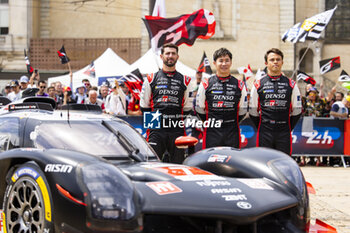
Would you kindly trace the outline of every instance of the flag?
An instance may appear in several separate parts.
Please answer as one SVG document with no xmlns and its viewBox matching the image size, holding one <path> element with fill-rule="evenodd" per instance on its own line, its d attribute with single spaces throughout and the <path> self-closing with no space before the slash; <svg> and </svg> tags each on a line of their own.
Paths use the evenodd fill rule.
<svg viewBox="0 0 350 233">
<path fill-rule="evenodd" d="M 66 54 L 64 46 L 62 45 L 61 49 L 57 51 L 58 55 L 61 60 L 61 63 L 64 64 L 68 63 L 70 60 Z"/>
<path fill-rule="evenodd" d="M 29 59 L 26 53 L 26 51 L 24 48 L 24 53 L 25 59 L 27 70 L 30 75 L 32 74 L 34 70 L 30 63 Z"/>
<path fill-rule="evenodd" d="M 165 0 L 156 0 L 155 3 L 152 14 L 152 16 L 165 17 L 166 17 L 165 2 Z"/>
<path fill-rule="evenodd" d="M 255 80 L 259 80 L 265 76 L 266 76 L 267 72 L 267 68 L 266 67 L 262 70 L 259 69 L 261 68 L 258 69 L 256 75 L 255 76 Z"/>
<path fill-rule="evenodd" d="M 342 71 L 338 79 L 338 81 L 343 82 L 345 82 L 350 81 L 350 77 L 345 70 L 342 70 Z"/>
<path fill-rule="evenodd" d="M 246 79 L 247 80 L 254 75 L 249 64 L 248 63 L 248 67 L 238 67 L 237 69 L 239 73 L 239 74 L 243 74 Z"/>
<path fill-rule="evenodd" d="M 123 76 L 121 81 L 127 86 L 130 92 L 134 97 L 135 99 L 140 100 L 140 96 L 143 83 L 143 79 L 142 75 L 139 70 L 140 69 L 136 69 L 129 74 Z"/>
<path fill-rule="evenodd" d="M 324 74 L 333 70 L 340 68 L 340 58 L 338 55 L 338 57 L 322 60 L 319 62 L 320 66 L 320 74 Z"/>
<path fill-rule="evenodd" d="M 203 72 L 208 74 L 212 74 L 212 68 L 211 70 L 209 59 L 207 57 L 205 52 L 204 52 L 200 63 L 198 69 L 197 67 L 197 72 L 202 72 L 203 74 Z"/>
<path fill-rule="evenodd" d="M 316 81 L 311 77 L 305 73 L 301 71 L 297 71 L 297 81 L 302 80 L 307 83 L 310 84 L 315 85 L 316 83 Z"/>
<path fill-rule="evenodd" d="M 94 61 L 92 61 L 88 67 L 84 72 L 84 74 L 88 75 L 94 78 L 95 78 L 95 68 Z"/>
<path fill-rule="evenodd" d="M 194 44 L 195 40 L 198 38 L 204 39 L 208 39 L 215 34 L 215 28 L 216 22 L 213 13 L 209 12 L 209 10 L 201 9 L 190 14 L 182 15 L 177 17 L 171 18 L 166 18 L 151 16 L 146 16 L 143 20 L 149 33 L 150 38 L 152 47 L 154 51 L 156 51 L 161 48 L 164 44 L 169 43 L 180 45 L 184 43 L 190 46 Z"/>
<path fill-rule="evenodd" d="M 326 27 L 330 20 L 333 14 L 337 7 L 336 5 L 335 8 L 318 14 L 306 19 L 302 23 L 300 22 L 296 24 L 291 28 L 289 29 L 283 34 L 282 39 L 285 43 L 286 40 L 294 43 L 299 42 L 305 42 L 305 40 L 316 40 L 320 37 L 322 32 Z"/>
</svg>

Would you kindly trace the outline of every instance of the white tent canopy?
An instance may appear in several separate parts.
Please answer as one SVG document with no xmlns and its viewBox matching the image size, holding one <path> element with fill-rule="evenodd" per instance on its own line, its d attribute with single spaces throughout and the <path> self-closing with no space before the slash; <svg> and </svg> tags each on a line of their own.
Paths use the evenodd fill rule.
<svg viewBox="0 0 350 233">
<path fill-rule="evenodd" d="M 73 73 L 73 89 L 81 83 L 83 79 L 88 79 L 93 86 L 98 86 L 98 77 L 111 77 L 120 76 L 128 73 L 130 65 L 121 58 L 109 47 L 101 56 L 94 60 L 95 72 L 95 78 L 89 75 L 84 73 L 88 70 L 90 65 L 88 65 L 81 69 Z M 59 81 L 65 86 L 70 86 L 70 79 L 68 74 L 66 75 L 54 77 L 48 79 L 48 83 L 50 84 L 53 82 Z"/>
<path fill-rule="evenodd" d="M 151 50 L 153 49 L 149 49 L 146 53 L 129 67 L 130 71 L 130 72 L 138 68 L 142 74 L 147 74 L 156 72 L 160 69 L 161 69 L 163 63 L 159 55 L 157 55 Z M 178 60 L 176 64 L 176 70 L 182 74 L 185 75 L 192 77 L 195 77 L 196 74 L 196 70 L 189 67 L 185 65 L 180 61 Z"/>
</svg>

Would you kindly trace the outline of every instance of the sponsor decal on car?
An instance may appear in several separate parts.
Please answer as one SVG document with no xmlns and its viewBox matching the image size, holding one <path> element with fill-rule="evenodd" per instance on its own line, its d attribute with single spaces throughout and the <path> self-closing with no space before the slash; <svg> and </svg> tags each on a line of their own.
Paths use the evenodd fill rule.
<svg viewBox="0 0 350 233">
<path fill-rule="evenodd" d="M 245 184 L 251 188 L 253 189 L 270 190 L 274 190 L 274 189 L 263 181 L 264 180 L 258 179 L 236 179 L 240 182 Z"/>
<path fill-rule="evenodd" d="M 222 188 L 218 189 L 211 189 L 211 192 L 214 194 L 221 194 L 236 193 L 241 193 L 242 191 L 241 189 L 237 188 Z"/>
<path fill-rule="evenodd" d="M 196 182 L 199 186 L 204 187 L 209 187 L 224 186 L 230 186 L 231 184 L 230 182 L 226 181 L 217 181 L 206 180 L 202 181 Z"/>
<path fill-rule="evenodd" d="M 174 177 L 175 178 L 184 181 L 188 181 L 207 180 L 224 180 L 225 178 L 217 176 L 212 173 L 202 170 L 198 168 L 181 165 L 174 165 L 176 166 L 171 165 L 173 166 L 155 167 L 151 168 L 155 170 L 156 170 Z"/>
<path fill-rule="evenodd" d="M 239 194 L 237 195 L 222 195 L 222 198 L 226 199 L 224 200 L 227 201 L 240 201 L 247 200 L 247 196 L 246 198 L 245 194 Z"/>
<path fill-rule="evenodd" d="M 231 158 L 231 156 L 217 154 L 213 154 L 208 158 L 207 162 L 222 162 L 220 163 L 228 162 Z"/>
<path fill-rule="evenodd" d="M 159 195 L 164 195 L 177 193 L 181 193 L 182 191 L 181 189 L 174 184 L 170 182 L 166 181 L 161 181 L 163 182 L 150 182 L 145 184 L 149 187 Z"/>
<path fill-rule="evenodd" d="M 45 167 L 45 172 L 49 172 L 62 173 L 71 173 L 71 172 L 73 168 L 74 167 L 70 165 L 60 164 L 47 164 Z"/>
<path fill-rule="evenodd" d="M 248 202 L 241 201 L 237 203 L 237 207 L 241 208 L 242 209 L 251 209 L 252 207 L 252 205 Z"/>
</svg>

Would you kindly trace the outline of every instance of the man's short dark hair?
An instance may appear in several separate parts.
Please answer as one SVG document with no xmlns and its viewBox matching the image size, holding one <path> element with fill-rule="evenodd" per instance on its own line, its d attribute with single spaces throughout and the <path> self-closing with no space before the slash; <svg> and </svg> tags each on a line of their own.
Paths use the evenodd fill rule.
<svg viewBox="0 0 350 233">
<path fill-rule="evenodd" d="M 224 48 L 219 48 L 221 49 L 216 50 L 213 55 L 213 60 L 216 61 L 219 57 L 223 57 L 227 55 L 232 61 L 232 54 L 228 49 Z"/>
<path fill-rule="evenodd" d="M 55 90 L 55 87 L 53 86 L 49 86 L 47 90 L 49 91 L 51 89 Z"/>
<path fill-rule="evenodd" d="M 161 54 L 164 54 L 164 49 L 167 48 L 172 48 L 176 49 L 177 54 L 178 52 L 178 46 L 174 44 L 170 43 L 167 43 L 163 45 L 161 49 Z"/>
<path fill-rule="evenodd" d="M 335 94 L 340 94 L 342 99 L 344 98 L 344 93 L 340 92 L 336 92 Z"/>
<path fill-rule="evenodd" d="M 82 82 L 91 82 L 87 79 L 83 79 Z"/>
<path fill-rule="evenodd" d="M 46 84 L 46 81 L 44 80 L 40 80 L 38 83 L 39 86 L 41 83 Z"/>
<path fill-rule="evenodd" d="M 280 55 L 283 61 L 284 56 L 282 51 L 276 48 L 272 48 L 270 49 L 266 52 L 266 53 L 264 57 L 265 58 L 265 62 L 267 62 L 267 58 L 270 53 L 274 53 Z"/>
</svg>

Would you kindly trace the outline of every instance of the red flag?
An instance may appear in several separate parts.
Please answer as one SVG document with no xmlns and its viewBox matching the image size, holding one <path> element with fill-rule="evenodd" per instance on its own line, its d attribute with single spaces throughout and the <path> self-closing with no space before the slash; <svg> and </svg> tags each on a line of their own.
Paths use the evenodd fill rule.
<svg viewBox="0 0 350 233">
<path fill-rule="evenodd" d="M 57 51 L 58 55 L 61 60 L 61 63 L 64 64 L 68 63 L 70 60 L 66 54 L 64 46 L 62 45 L 61 49 Z"/>
<path fill-rule="evenodd" d="M 310 76 L 303 72 L 299 71 L 297 71 L 297 80 L 300 81 L 298 80 L 303 80 L 305 82 L 309 84 L 312 84 L 314 86 L 316 83 L 316 81 Z"/>
<path fill-rule="evenodd" d="M 94 61 L 92 61 L 90 65 L 88 67 L 84 72 L 84 74 L 88 75 L 94 78 L 95 78 L 95 68 Z"/>
<path fill-rule="evenodd" d="M 30 75 L 32 74 L 34 70 L 30 63 L 29 59 L 26 53 L 26 50 L 24 50 L 25 61 L 26 63 L 27 70 Z"/>
<path fill-rule="evenodd" d="M 340 68 L 340 56 L 332 58 L 319 61 L 320 67 L 320 74 L 324 74 L 333 70 Z"/>
<path fill-rule="evenodd" d="M 216 22 L 213 13 L 209 12 L 209 10 L 201 9 L 190 14 L 182 15 L 178 17 L 170 18 L 166 18 L 150 16 L 145 16 L 144 22 L 147 28 L 153 49 L 156 50 L 160 48 L 167 43 L 172 43 L 178 45 L 180 45 L 184 43 L 190 46 L 194 44 L 195 40 L 198 38 L 204 39 L 208 39 L 215 34 L 215 28 Z"/>
<path fill-rule="evenodd" d="M 124 76 L 123 77 L 125 85 L 127 86 L 130 92 L 136 100 L 140 100 L 140 96 L 143 83 L 143 79 L 142 75 L 139 70 L 140 69 L 136 69 L 129 74 Z"/>
<path fill-rule="evenodd" d="M 208 74 L 212 74 L 212 69 L 211 71 L 210 63 L 207 57 L 205 51 L 202 57 L 201 61 L 198 68 L 197 69 L 198 72 L 203 72 Z"/>
</svg>

